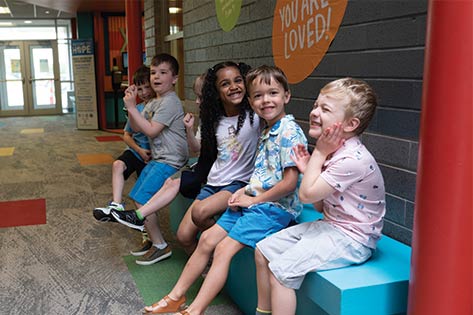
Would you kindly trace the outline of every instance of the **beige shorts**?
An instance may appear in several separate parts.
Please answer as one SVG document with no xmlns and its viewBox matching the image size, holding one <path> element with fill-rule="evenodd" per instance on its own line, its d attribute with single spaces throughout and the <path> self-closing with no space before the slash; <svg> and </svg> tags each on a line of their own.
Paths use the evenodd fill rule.
<svg viewBox="0 0 473 315">
<path fill-rule="evenodd" d="M 362 263 L 371 257 L 373 250 L 356 241 L 326 221 L 319 220 L 317 221 L 302 223 L 285 229 L 258 242 L 256 246 L 269 262 L 269 267 L 273 274 L 284 286 L 294 289 L 299 289 L 303 281 L 305 276 L 308 272 L 333 269 Z"/>
</svg>

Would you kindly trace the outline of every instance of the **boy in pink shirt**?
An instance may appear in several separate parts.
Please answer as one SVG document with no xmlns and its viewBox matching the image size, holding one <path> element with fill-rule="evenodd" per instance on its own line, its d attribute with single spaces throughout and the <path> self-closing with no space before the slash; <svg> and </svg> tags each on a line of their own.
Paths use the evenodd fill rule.
<svg viewBox="0 0 473 315">
<path fill-rule="evenodd" d="M 385 213 L 385 194 L 383 177 L 375 159 L 361 142 L 359 137 L 369 124 L 377 105 L 376 95 L 370 86 L 363 81 L 350 78 L 343 78 L 329 83 L 322 88 L 310 114 L 310 136 L 318 140 L 311 156 L 304 147 L 298 146 L 294 148 L 295 154 L 293 158 L 303 176 L 299 191 L 300 200 L 305 203 L 313 203 L 316 209 L 324 214 L 323 219 L 299 224 L 281 231 L 257 243 L 255 255 L 257 267 L 258 293 L 258 306 L 255 314 L 296 314 L 296 300 L 295 289 L 299 289 L 307 272 L 338 268 L 354 264 L 360 264 L 370 258 L 380 237 Z"/>
</svg>

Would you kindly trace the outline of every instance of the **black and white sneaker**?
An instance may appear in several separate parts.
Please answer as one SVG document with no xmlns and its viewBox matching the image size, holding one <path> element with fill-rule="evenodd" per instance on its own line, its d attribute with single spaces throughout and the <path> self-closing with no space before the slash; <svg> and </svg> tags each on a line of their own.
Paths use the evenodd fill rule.
<svg viewBox="0 0 473 315">
<path fill-rule="evenodd" d="M 120 211 L 111 210 L 111 214 L 116 221 L 131 228 L 141 231 L 145 230 L 144 229 L 144 218 L 143 220 L 139 219 L 135 211 L 136 210 Z"/>
<path fill-rule="evenodd" d="M 116 222 L 115 218 L 111 215 L 111 211 L 114 210 L 119 211 L 123 211 L 125 210 L 123 204 L 117 203 L 113 202 L 110 202 L 108 206 L 99 208 L 95 208 L 93 211 L 93 215 L 98 221 L 107 222 Z"/>
</svg>

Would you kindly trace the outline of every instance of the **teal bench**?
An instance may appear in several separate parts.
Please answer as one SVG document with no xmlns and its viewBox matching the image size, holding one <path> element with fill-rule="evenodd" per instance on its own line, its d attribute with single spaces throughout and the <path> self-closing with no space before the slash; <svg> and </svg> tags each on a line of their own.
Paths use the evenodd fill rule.
<svg viewBox="0 0 473 315">
<path fill-rule="evenodd" d="M 312 272 L 307 275 L 301 287 L 297 292 L 297 315 L 370 315 L 405 314 L 407 309 L 408 283 L 409 282 L 411 249 L 410 247 L 387 236 L 383 235 L 378 244 L 378 248 L 373 257 L 364 264 L 326 271 Z M 233 258 L 225 288 L 227 292 L 244 314 L 253 315 L 255 311 L 257 301 L 256 280 L 256 270 L 254 260 L 254 250 L 250 248 L 245 248 Z M 172 230 L 176 232 L 180 221 L 191 201 L 179 195 L 170 206 L 170 219 Z M 311 205 L 306 205 L 298 221 L 303 222 L 312 221 L 321 217 L 321 214 L 314 210 Z"/>
</svg>

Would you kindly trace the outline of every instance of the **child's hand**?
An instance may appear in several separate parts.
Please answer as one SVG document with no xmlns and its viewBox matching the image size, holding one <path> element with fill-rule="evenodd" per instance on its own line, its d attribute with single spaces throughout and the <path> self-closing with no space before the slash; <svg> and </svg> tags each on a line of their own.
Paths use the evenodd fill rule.
<svg viewBox="0 0 473 315">
<path fill-rule="evenodd" d="M 124 104 L 127 110 L 128 110 L 133 107 L 136 107 L 136 105 L 137 89 L 135 85 L 130 85 L 125 91 L 125 95 L 123 98 Z"/>
<path fill-rule="evenodd" d="M 327 156 L 332 153 L 339 149 L 343 144 L 345 140 L 343 137 L 343 128 L 341 122 L 336 122 L 333 126 L 329 127 L 323 131 L 322 135 L 317 139 L 316 148 L 319 152 Z"/>
<path fill-rule="evenodd" d="M 254 198 L 245 194 L 245 188 L 240 188 L 242 189 L 237 190 L 230 198 L 228 201 L 228 205 L 232 210 L 237 211 L 242 207 L 246 207 L 246 208 L 253 204 L 252 199 Z"/>
<path fill-rule="evenodd" d="M 183 120 L 184 124 L 187 130 L 188 129 L 192 129 L 194 125 L 195 116 L 191 113 L 186 113 L 186 114 Z"/>
<path fill-rule="evenodd" d="M 138 152 L 141 157 L 145 163 L 149 162 L 149 161 L 151 157 L 151 151 L 146 149 L 139 149 Z"/>
<path fill-rule="evenodd" d="M 291 155 L 291 158 L 295 163 L 300 173 L 304 174 L 305 171 L 310 158 L 310 155 L 305 145 L 301 144 L 297 145 L 293 147 L 293 153 L 295 153 Z"/>
</svg>

